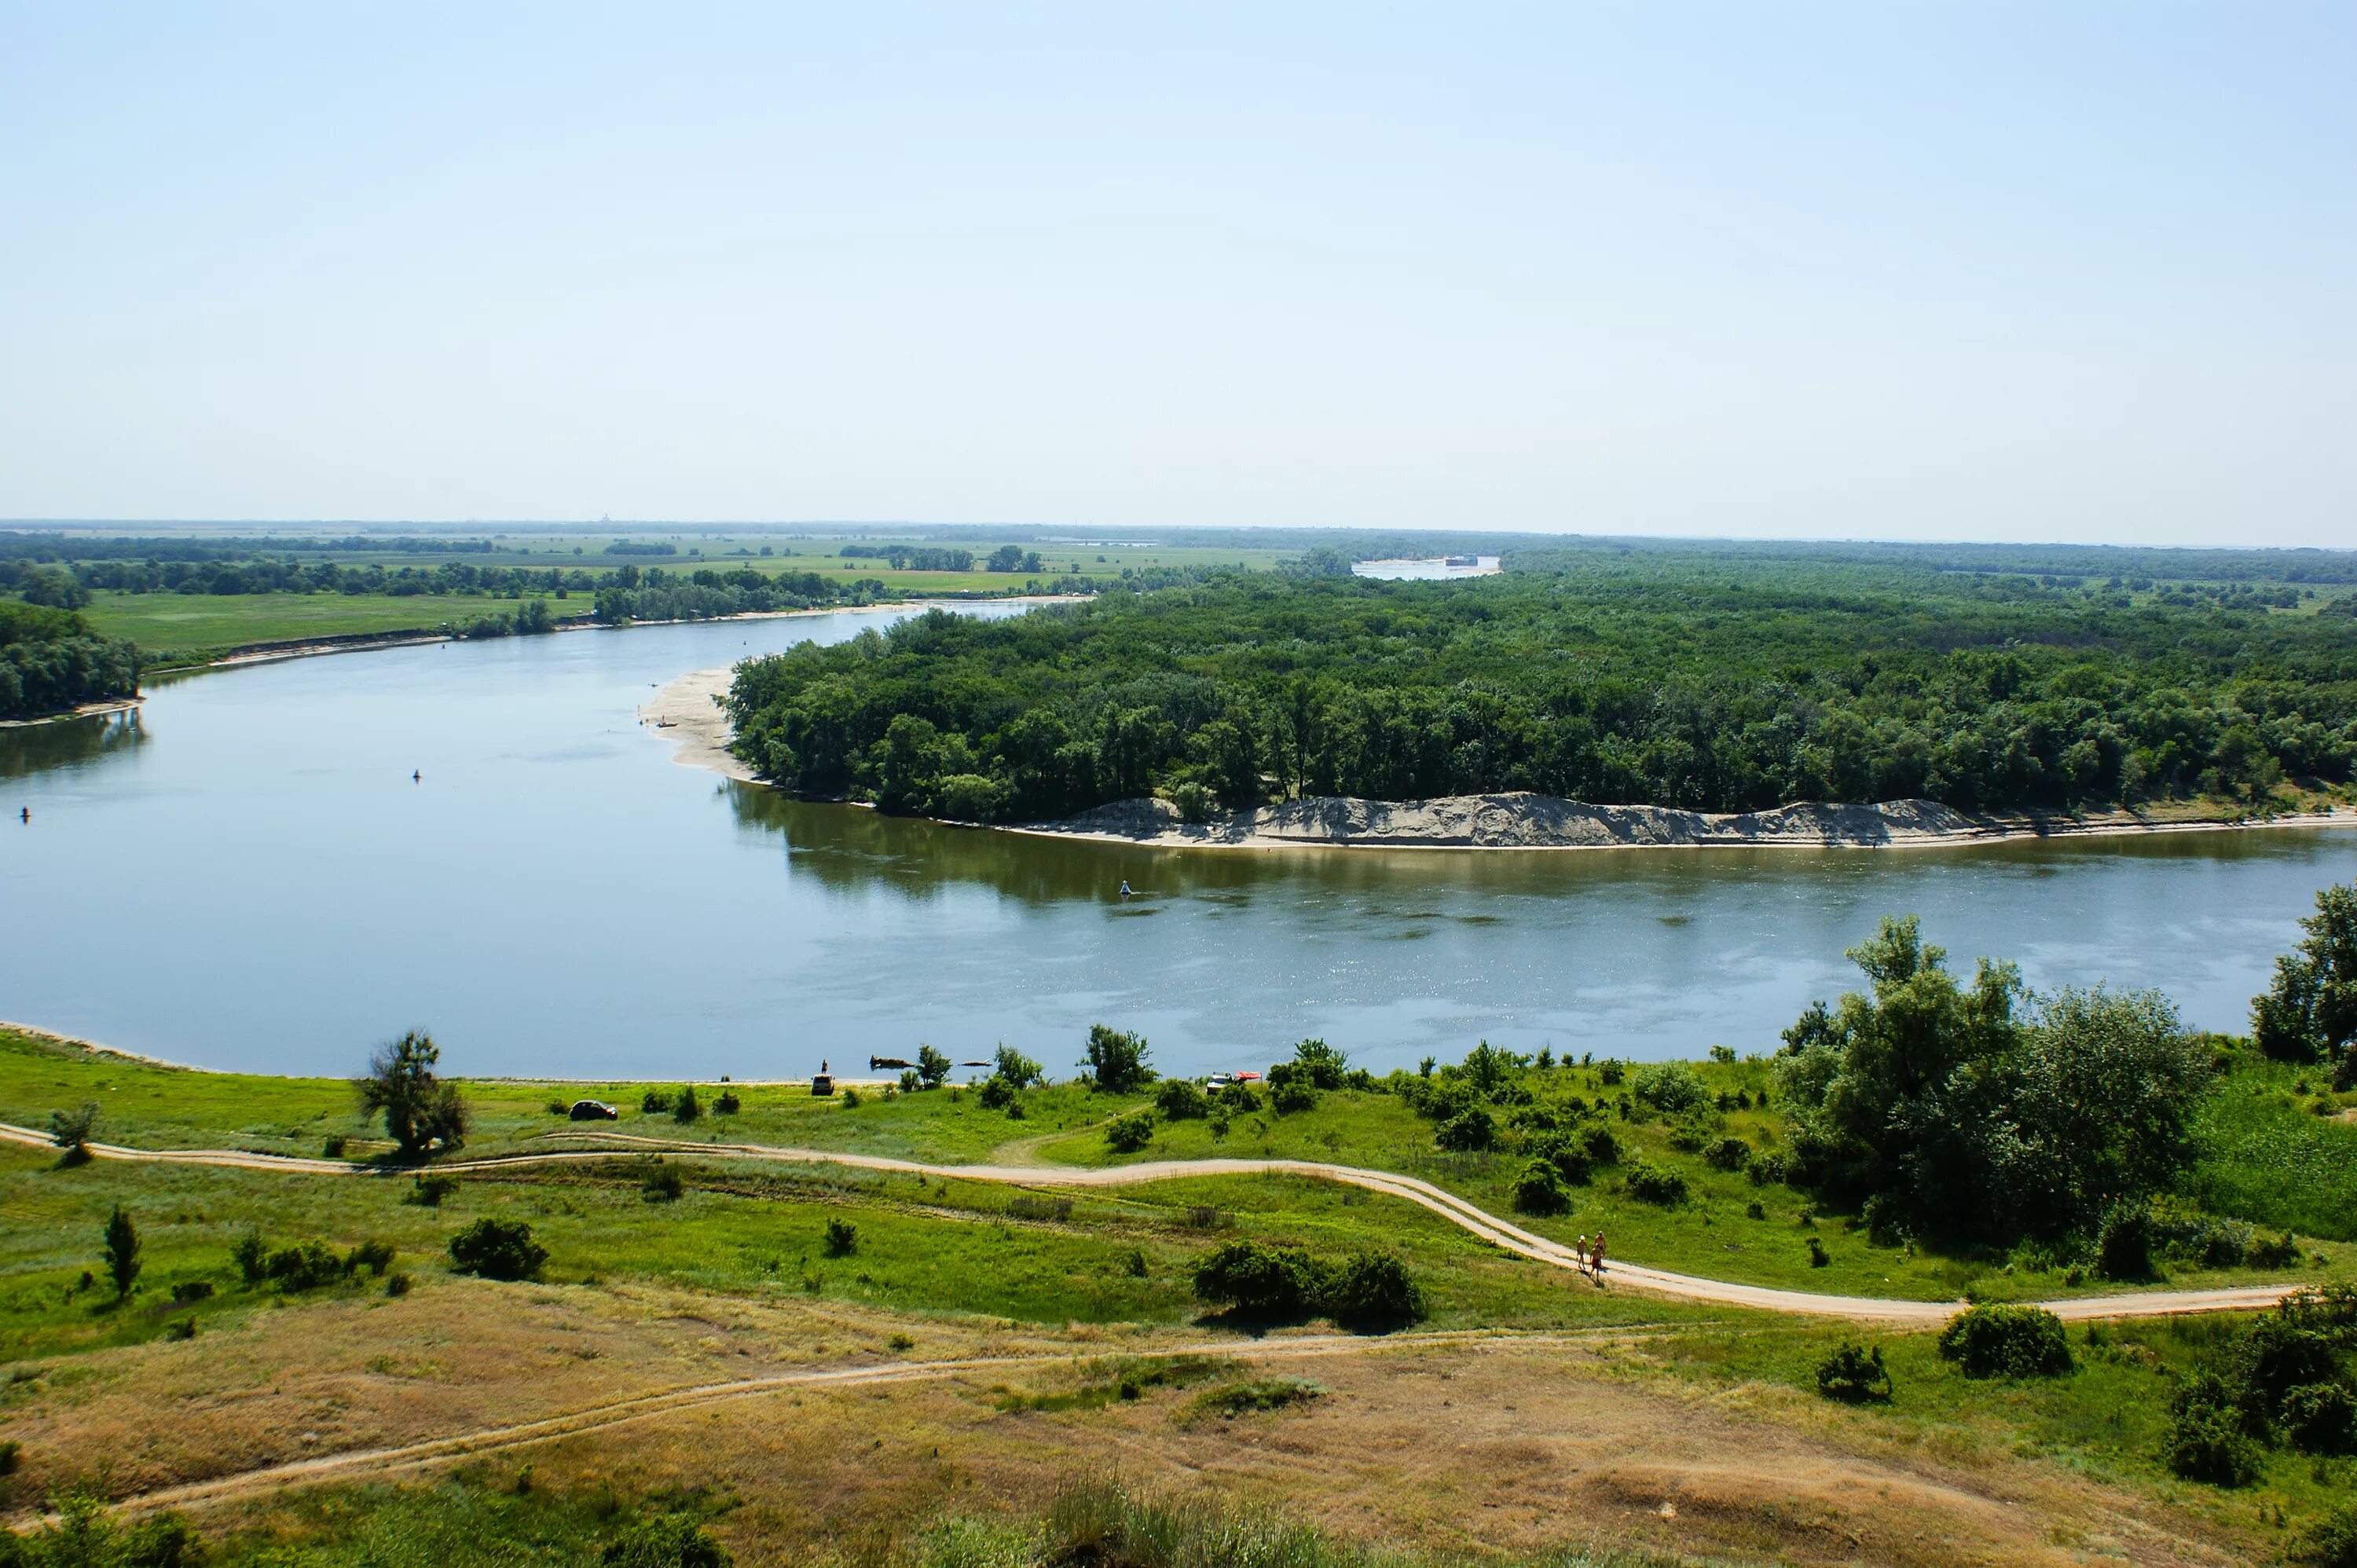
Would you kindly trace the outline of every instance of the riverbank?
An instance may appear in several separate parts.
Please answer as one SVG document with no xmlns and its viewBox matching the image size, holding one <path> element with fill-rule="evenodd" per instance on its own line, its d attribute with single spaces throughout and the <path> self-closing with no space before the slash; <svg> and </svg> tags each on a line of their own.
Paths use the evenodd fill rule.
<svg viewBox="0 0 2357 1568">
<path fill-rule="evenodd" d="M 1598 806 L 1522 791 L 1400 802 L 1328 797 L 1294 800 L 1189 823 L 1170 801 L 1156 799 L 1115 802 L 1063 822 L 1001 825 L 1004 832 L 1159 847 L 1262 850 L 1283 848 L 1566 849 L 1762 847 L 1893 849 L 1950 847 L 2018 840 L 2224 832 L 2261 828 L 2357 827 L 2357 808 L 2335 807 L 2262 817 L 2164 817 L 2125 811 L 2008 817 L 1975 816 L 1928 800 L 1844 804 L 1800 802 L 1760 811 L 1716 814 L 1651 806 Z M 734 671 L 726 667 L 690 672 L 667 684 L 639 713 L 640 721 L 662 729 L 681 765 L 706 768 L 740 781 L 757 781 L 752 768 L 728 749 L 733 726 L 715 698 L 726 693 Z"/>
</svg>

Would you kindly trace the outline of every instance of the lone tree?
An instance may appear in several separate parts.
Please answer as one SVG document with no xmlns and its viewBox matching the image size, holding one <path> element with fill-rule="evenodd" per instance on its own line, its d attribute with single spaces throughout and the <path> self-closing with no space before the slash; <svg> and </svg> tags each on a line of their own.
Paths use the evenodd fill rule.
<svg viewBox="0 0 2357 1568">
<path fill-rule="evenodd" d="M 2334 1056 L 2357 1042 L 2357 884 L 2327 887 L 2319 893 L 2317 913 L 2300 920 L 2306 936 L 2295 950 L 2278 957 L 2271 988 L 2253 1002 L 2254 1039 L 2266 1055 L 2279 1059 L 2306 1062 Z"/>
<path fill-rule="evenodd" d="M 1157 1075 L 1148 1064 L 1149 1052 L 1146 1040 L 1140 1035 L 1114 1030 L 1102 1024 L 1092 1026 L 1084 1061 L 1095 1088 L 1102 1092 L 1126 1093 L 1152 1082 Z"/>
<path fill-rule="evenodd" d="M 919 1047 L 916 1070 L 923 1086 L 929 1089 L 939 1086 L 947 1077 L 954 1065 L 949 1057 L 930 1044 L 924 1044 Z"/>
<path fill-rule="evenodd" d="M 108 1273 L 117 1290 L 118 1299 L 127 1297 L 142 1268 L 140 1254 L 141 1247 L 133 1221 L 118 1203 L 113 1208 L 104 1229 L 103 1248 Z"/>
<path fill-rule="evenodd" d="M 440 1082 L 433 1071 L 439 1050 L 427 1034 L 411 1030 L 373 1052 L 367 1074 L 354 1081 L 364 1116 L 382 1112 L 386 1127 L 406 1158 L 422 1158 L 437 1141 L 446 1151 L 462 1145 L 468 1115 L 455 1085 Z"/>
<path fill-rule="evenodd" d="M 54 1144 L 70 1155 L 86 1153 L 85 1146 L 94 1132 L 100 1116 L 100 1107 L 94 1101 L 85 1101 L 76 1109 L 53 1111 L 51 1117 L 51 1136 Z"/>
</svg>

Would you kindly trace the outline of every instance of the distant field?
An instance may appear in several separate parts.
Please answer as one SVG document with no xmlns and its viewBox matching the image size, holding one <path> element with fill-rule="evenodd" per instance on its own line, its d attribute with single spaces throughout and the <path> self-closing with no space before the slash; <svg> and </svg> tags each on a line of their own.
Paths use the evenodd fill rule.
<svg viewBox="0 0 2357 1568">
<path fill-rule="evenodd" d="M 82 613 L 97 628 L 110 636 L 129 638 L 148 652 L 196 651 L 307 638 L 428 629 L 514 608 L 514 602 L 486 597 L 453 596 L 236 595 L 128 594 L 100 590 Z M 587 611 L 589 598 L 578 596 L 551 606 L 559 617 Z"/>
</svg>

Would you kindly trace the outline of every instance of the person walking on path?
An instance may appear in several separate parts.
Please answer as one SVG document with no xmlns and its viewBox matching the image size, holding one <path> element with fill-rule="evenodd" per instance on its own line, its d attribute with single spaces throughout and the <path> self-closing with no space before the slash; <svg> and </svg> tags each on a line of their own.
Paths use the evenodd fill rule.
<svg viewBox="0 0 2357 1568">
<path fill-rule="evenodd" d="M 1584 1232 L 1579 1237 L 1575 1248 L 1576 1266 L 1584 1276 L 1588 1271 L 1588 1238 Z"/>
<path fill-rule="evenodd" d="M 1591 1276 L 1599 1285 L 1603 1283 L 1605 1269 L 1605 1241 L 1603 1233 L 1599 1230 L 1595 1237 L 1590 1256 Z"/>
</svg>

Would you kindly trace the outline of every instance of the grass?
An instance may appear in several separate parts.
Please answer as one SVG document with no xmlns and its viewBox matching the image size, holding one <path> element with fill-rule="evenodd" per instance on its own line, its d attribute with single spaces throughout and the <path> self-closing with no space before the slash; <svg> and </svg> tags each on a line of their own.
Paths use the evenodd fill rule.
<svg viewBox="0 0 2357 1568">
<path fill-rule="evenodd" d="M 434 630 L 482 617 L 513 611 L 514 601 L 468 596 L 298 595 L 185 595 L 171 593 L 135 595 L 99 589 L 82 613 L 95 628 L 109 636 L 132 639 L 146 653 L 176 660 L 251 644 L 342 636 Z M 587 595 L 550 604 L 558 617 L 587 612 L 592 607 Z"/>
<path fill-rule="evenodd" d="M 1070 1083 L 1024 1092 L 1022 1118 L 984 1108 L 969 1090 L 819 1101 L 802 1085 L 736 1085 L 745 1109 L 685 1125 L 639 1111 L 642 1084 L 467 1083 L 476 1125 L 466 1154 L 496 1156 L 570 1125 L 546 1108 L 587 1094 L 623 1107 L 621 1122 L 586 1125 L 641 1136 L 801 1146 L 952 1164 L 1024 1158 L 1090 1166 L 1220 1155 L 1295 1158 L 1394 1170 L 1421 1177 L 1562 1242 L 1601 1231 L 1614 1258 L 1709 1277 L 1817 1292 L 1921 1299 L 2041 1299 L 2109 1288 L 2031 1249 L 1948 1253 L 1873 1240 L 1852 1215 L 1824 1210 L 1806 1194 L 1710 1166 L 1664 1119 L 1610 1122 L 1628 1153 L 1570 1191 L 1570 1210 L 1544 1218 L 1513 1213 L 1512 1187 L 1523 1160 L 1506 1154 L 1445 1154 L 1433 1147 L 1433 1127 L 1390 1093 L 1345 1090 L 1323 1093 L 1314 1110 L 1281 1116 L 1266 1111 L 1229 1120 L 1223 1136 L 1210 1119 L 1157 1122 L 1154 1141 L 1132 1155 L 1114 1155 L 1101 1128 L 1144 1098 L 1094 1094 Z M 317 1156 L 330 1135 L 344 1135 L 350 1158 L 385 1157 L 393 1146 L 359 1117 L 344 1082 L 173 1070 L 0 1031 L 0 1121 L 45 1127 L 50 1111 L 92 1100 L 102 1107 L 101 1140 L 158 1147 L 231 1146 Z M 2216 1212 L 2300 1233 L 2311 1256 L 2302 1277 L 2338 1277 L 2357 1268 L 2357 1255 L 2341 1242 L 2357 1224 L 2357 1127 L 2315 1117 L 2289 1090 L 2299 1075 L 2241 1051 L 2207 1111 L 2194 1189 Z M 1203 1206 L 1265 1216 L 1271 1192 L 1285 1192 L 1286 1219 L 1337 1247 L 1389 1235 L 1391 1203 L 1377 1225 L 1364 1208 L 1370 1195 L 1329 1184 L 1196 1181 L 1111 1190 L 1075 1200 L 1083 1214 L 1132 1210 L 1158 1227 L 1178 1224 L 1170 1210 Z M 742 1194 L 876 1191 L 905 1204 L 920 1197 L 910 1178 L 748 1165 L 726 1177 Z M 1029 1297 L 1007 1286 L 993 1311 L 1024 1318 L 1056 1311 L 1096 1321 L 1144 1308 L 1131 1286 L 1091 1283 Z M 1715 1113 L 1709 1137 L 1736 1136 L 1762 1152 L 1780 1146 L 1781 1117 L 1766 1109 Z M 1690 1196 L 1672 1208 L 1639 1200 L 1624 1188 L 1633 1157 L 1681 1175 Z M 2195 1288 L 2279 1279 L 2284 1272 L 2179 1266 L 2168 1270 L 2171 1286 Z M 1768 1079 L 1764 1062 L 1695 1064 L 1709 1088 L 1756 1094 Z M 1017 1197 L 1004 1187 L 976 1185 L 951 1206 L 1002 1216 Z M 1615 1096 L 1596 1067 L 1557 1069 L 1584 1098 Z M 790 1277 L 807 1239 L 783 1232 L 766 1245 Z M 500 1185 L 556 1190 L 576 1176 L 522 1170 Z M 901 1279 L 897 1299 L 938 1303 L 954 1292 Z M 706 1193 L 719 1178 L 706 1162 L 683 1166 L 690 1186 Z M 661 1243 L 631 1244 L 650 1266 L 670 1255 Z M 587 1186 L 630 1186 L 611 1172 Z M 985 1261 L 961 1250 L 958 1267 Z"/>
</svg>

